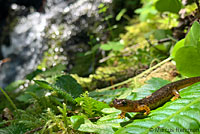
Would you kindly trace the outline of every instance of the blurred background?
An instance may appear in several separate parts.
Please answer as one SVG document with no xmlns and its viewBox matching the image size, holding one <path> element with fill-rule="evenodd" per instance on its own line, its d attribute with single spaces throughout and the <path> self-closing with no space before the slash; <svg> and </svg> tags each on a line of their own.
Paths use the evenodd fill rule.
<svg viewBox="0 0 200 134">
<path fill-rule="evenodd" d="M 157 1 L 143 0 L 86 0 L 36 0 L 32 1 L 28 0 L 0 0 L 0 83 L 0 87 L 4 88 L 13 82 L 17 82 L 15 88 L 29 82 L 34 79 L 41 79 L 45 73 L 45 77 L 55 76 L 61 72 L 70 74 L 80 83 L 83 88 L 88 89 L 102 88 L 125 80 L 138 74 L 168 57 L 172 48 L 177 41 L 185 37 L 188 29 L 198 16 L 195 17 L 195 10 L 198 4 L 191 0 L 184 1 L 180 2 L 172 8 L 165 5 L 162 0 Z"/>
<path fill-rule="evenodd" d="M 50 0 L 36 0 L 32 1 L 28 0 L 0 0 L 0 58 L 1 62 L 0 71 L 0 87 L 5 87 L 13 81 L 24 79 L 26 75 L 37 69 L 43 71 L 50 67 L 60 64 L 65 66 L 65 72 L 75 73 L 81 76 L 87 76 L 94 72 L 99 63 L 98 61 L 105 53 L 96 50 L 85 55 L 84 53 L 92 49 L 97 44 L 106 42 L 110 39 L 114 39 L 118 38 L 119 33 L 124 31 L 124 28 L 119 27 L 126 24 L 128 18 L 133 16 L 135 9 L 141 7 L 140 0 L 136 0 L 132 2 L 129 0 L 125 2 L 122 0 Z M 117 21 L 114 19 L 123 8 L 127 19 L 121 18 Z M 111 33 L 111 30 L 116 31 Z M 119 26 L 116 24 L 120 22 Z"/>
</svg>

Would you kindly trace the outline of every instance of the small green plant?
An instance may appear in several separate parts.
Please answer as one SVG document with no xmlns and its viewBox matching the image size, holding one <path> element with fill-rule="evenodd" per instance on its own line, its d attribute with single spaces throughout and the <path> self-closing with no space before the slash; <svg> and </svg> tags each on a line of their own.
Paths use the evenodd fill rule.
<svg viewBox="0 0 200 134">
<path fill-rule="evenodd" d="M 102 110 L 103 108 L 107 108 L 110 107 L 106 104 L 102 102 L 96 100 L 88 96 L 88 92 L 84 92 L 86 93 L 82 94 L 82 96 L 75 99 L 75 100 L 80 107 L 81 105 L 81 107 L 83 111 L 87 117 L 98 117 L 102 115 L 101 109 Z"/>
</svg>

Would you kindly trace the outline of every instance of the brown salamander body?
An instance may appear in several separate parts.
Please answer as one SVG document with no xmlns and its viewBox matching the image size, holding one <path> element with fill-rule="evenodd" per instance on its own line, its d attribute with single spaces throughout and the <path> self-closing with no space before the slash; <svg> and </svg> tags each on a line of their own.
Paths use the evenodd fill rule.
<svg viewBox="0 0 200 134">
<path fill-rule="evenodd" d="M 200 82 L 200 76 L 198 77 L 196 77 L 188 78 L 174 82 L 173 82 L 162 87 L 158 90 L 151 94 L 151 95 L 139 100 L 131 101 L 133 100 L 121 99 L 115 99 L 113 102 L 113 106 L 116 108 L 121 110 L 122 112 L 120 116 L 122 118 L 124 118 L 126 112 L 145 112 L 145 114 L 149 114 L 151 109 L 154 109 L 168 101 L 174 96 L 173 100 L 177 99 L 180 95 L 179 95 L 178 91 L 183 88 L 191 85 L 197 82 Z"/>
</svg>

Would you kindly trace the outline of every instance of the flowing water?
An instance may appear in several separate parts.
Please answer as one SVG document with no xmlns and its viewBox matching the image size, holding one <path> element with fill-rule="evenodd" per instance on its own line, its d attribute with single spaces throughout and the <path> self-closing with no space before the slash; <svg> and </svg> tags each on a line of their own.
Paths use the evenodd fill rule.
<svg viewBox="0 0 200 134">
<path fill-rule="evenodd" d="M 7 62 L 0 66 L 0 87 L 4 87 L 3 88 L 13 81 L 24 79 L 25 76 L 36 68 L 42 58 L 44 51 L 47 50 L 48 39 L 46 37 L 46 29 L 48 29 L 48 33 L 54 33 L 60 36 L 59 39 L 66 42 L 69 45 L 71 41 L 73 46 L 73 40 L 76 39 L 76 35 L 80 34 L 81 32 L 86 31 L 90 28 L 92 28 L 92 26 L 96 21 L 100 21 L 100 17 L 98 13 L 98 7 L 100 3 L 110 4 L 112 0 L 46 0 L 45 8 L 45 13 L 33 12 L 26 16 L 20 17 L 17 24 L 14 29 L 10 34 L 10 46 L 6 48 L 6 44 L 2 45 L 2 53 L 5 58 L 9 57 L 12 61 Z M 13 5 L 12 8 L 18 10 L 22 7 L 16 6 L 18 5 Z M 61 25 L 64 29 L 61 34 L 58 29 Z M 69 46 L 65 46 L 66 48 Z"/>
</svg>

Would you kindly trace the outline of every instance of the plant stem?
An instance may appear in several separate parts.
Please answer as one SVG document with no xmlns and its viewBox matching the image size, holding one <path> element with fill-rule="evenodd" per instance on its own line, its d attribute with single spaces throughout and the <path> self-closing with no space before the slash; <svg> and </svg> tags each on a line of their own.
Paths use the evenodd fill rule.
<svg viewBox="0 0 200 134">
<path fill-rule="evenodd" d="M 9 102 L 10 102 L 13 108 L 17 111 L 17 107 L 16 106 L 11 99 L 7 94 L 1 87 L 0 89 L 1 91 Z"/>
<path fill-rule="evenodd" d="M 96 90 L 99 91 L 103 91 L 111 89 L 115 87 L 117 87 L 128 83 L 134 80 L 135 79 L 136 79 L 145 75 L 146 74 L 147 74 L 153 70 L 157 68 L 167 62 L 171 60 L 171 57 L 170 57 L 166 59 L 152 67 L 138 75 L 132 78 L 128 78 L 130 79 L 124 81 L 111 86 L 105 88 L 99 89 Z"/>
</svg>

